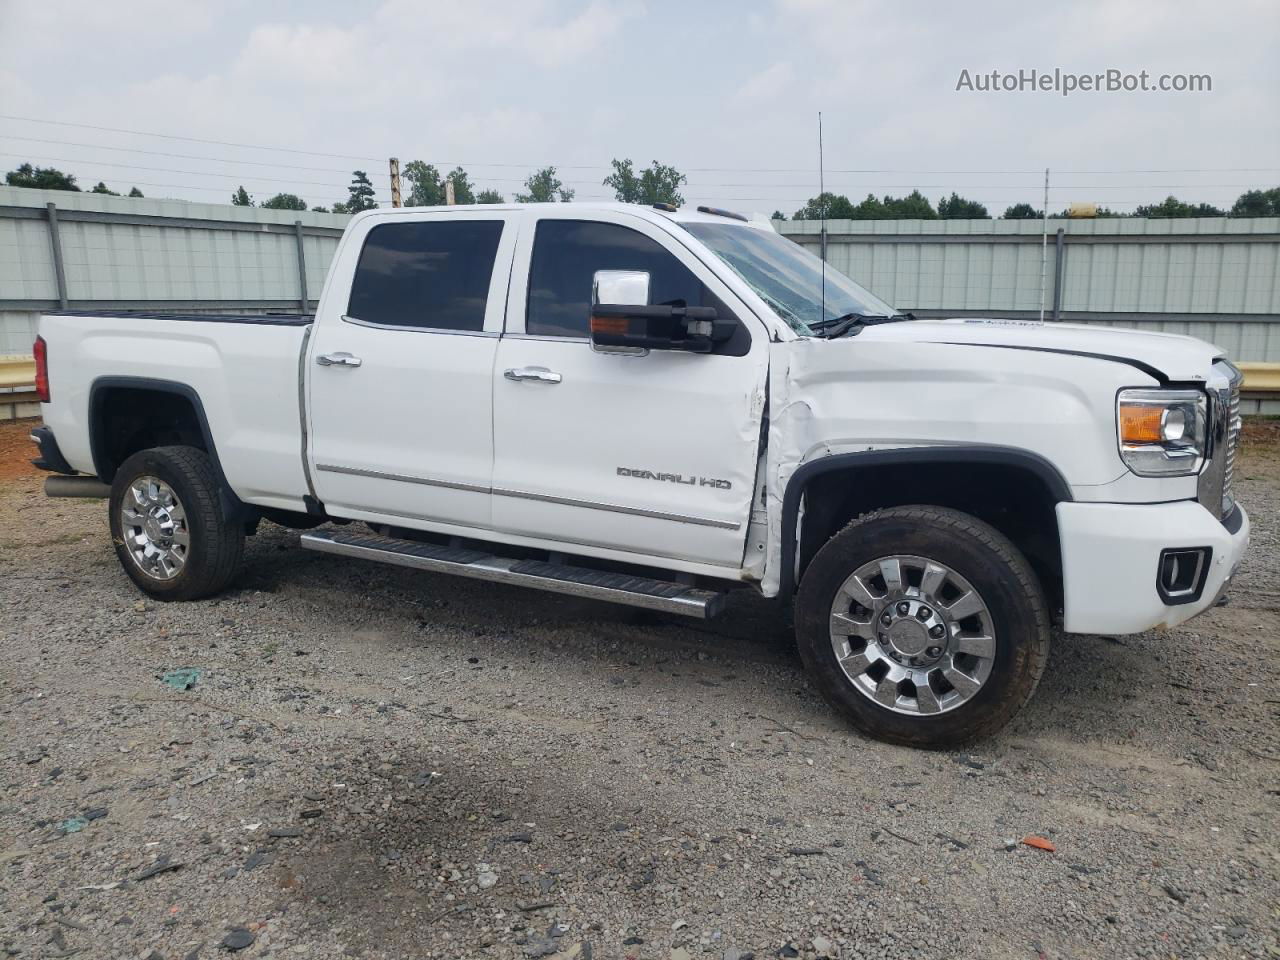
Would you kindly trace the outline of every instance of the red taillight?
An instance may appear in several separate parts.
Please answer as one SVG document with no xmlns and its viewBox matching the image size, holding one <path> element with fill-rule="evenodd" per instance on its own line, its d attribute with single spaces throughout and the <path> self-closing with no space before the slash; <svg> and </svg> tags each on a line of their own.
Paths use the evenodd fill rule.
<svg viewBox="0 0 1280 960">
<path fill-rule="evenodd" d="M 40 403 L 50 403 L 50 386 L 47 361 L 47 345 L 42 337 L 37 337 L 33 347 L 33 352 L 36 370 L 35 375 L 35 387 Z"/>
</svg>

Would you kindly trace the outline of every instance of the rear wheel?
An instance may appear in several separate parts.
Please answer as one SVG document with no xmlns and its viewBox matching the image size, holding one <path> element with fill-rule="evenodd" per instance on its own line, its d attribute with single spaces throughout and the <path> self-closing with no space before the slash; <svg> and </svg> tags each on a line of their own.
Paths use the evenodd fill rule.
<svg viewBox="0 0 1280 960">
<path fill-rule="evenodd" d="M 209 596 L 222 590 L 237 574 L 243 557 L 244 530 L 224 515 L 217 474 L 207 454 L 190 446 L 167 446 L 142 451 L 128 458 L 117 471 L 108 503 L 113 544 L 124 570 L 145 593 L 162 600 L 189 600 Z"/>
<path fill-rule="evenodd" d="M 1046 665 L 1049 641 L 1049 616 L 1040 586 L 1026 559 L 1006 537 L 976 518 L 947 508 L 912 506 L 882 510 L 858 518 L 820 549 L 807 569 L 796 602 L 797 637 L 802 657 L 826 698 L 858 728 L 879 739 L 919 747 L 949 747 L 1000 730 L 1031 696 Z"/>
</svg>

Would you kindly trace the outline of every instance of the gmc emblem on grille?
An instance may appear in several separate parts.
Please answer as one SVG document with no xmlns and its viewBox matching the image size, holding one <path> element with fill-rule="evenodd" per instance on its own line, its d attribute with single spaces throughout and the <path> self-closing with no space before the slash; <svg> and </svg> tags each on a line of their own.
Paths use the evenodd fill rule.
<svg viewBox="0 0 1280 960">
<path fill-rule="evenodd" d="M 692 475 L 685 475 L 677 473 L 657 472 L 641 469 L 616 467 L 617 476 L 639 479 L 673 483 L 683 485 L 706 487 L 722 490 L 728 490 L 732 488 L 731 482 L 726 480 Z"/>
</svg>

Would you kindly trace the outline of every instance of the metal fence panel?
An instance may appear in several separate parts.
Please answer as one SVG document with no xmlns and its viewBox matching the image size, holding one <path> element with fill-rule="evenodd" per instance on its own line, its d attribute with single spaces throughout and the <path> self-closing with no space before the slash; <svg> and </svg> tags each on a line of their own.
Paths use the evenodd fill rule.
<svg viewBox="0 0 1280 960">
<path fill-rule="evenodd" d="M 28 353 L 39 311 L 57 309 L 63 296 L 71 308 L 166 310 L 209 313 L 295 311 L 317 299 L 347 216 L 77 193 L 0 187 L 0 353 Z M 1214 342 L 1242 361 L 1280 362 L 1280 218 L 1121 219 L 1050 220 L 1044 294 L 1046 314 L 1051 315 L 1060 266 L 1059 319 L 1186 333 Z M 1038 316 L 1041 304 L 1041 222 L 1010 220 L 907 220 L 899 221 L 828 221 L 828 261 L 895 305 L 923 316 Z M 814 220 L 776 223 L 783 234 L 817 251 L 822 225 Z M 54 204 L 64 283 L 60 291 L 48 204 Z M 299 248 L 306 290 L 300 290 Z"/>
<path fill-rule="evenodd" d="M 64 297 L 72 309 L 131 309 L 196 313 L 293 312 L 313 307 L 348 216 L 54 191 L 0 187 L 0 353 L 29 353 L 39 312 L 59 308 Z M 53 203 L 64 284 L 60 291 L 49 206 Z M 299 222 L 304 273 L 299 272 Z M 308 291 L 299 289 L 304 274 Z"/>
<path fill-rule="evenodd" d="M 0 214 L 0 296 L 11 299 L 51 299 L 56 297 L 54 267 L 47 223 L 35 220 L 6 219 Z"/>
<path fill-rule="evenodd" d="M 1050 220 L 1045 256 L 1043 297 L 1046 316 L 1052 318 L 1056 291 L 1059 319 L 1189 334 L 1218 344 L 1233 356 L 1246 361 L 1280 362 L 1280 218 L 1226 218 Z M 828 261 L 897 307 L 924 316 L 1038 316 L 1041 308 L 1041 221 L 964 220 L 832 221 L 826 223 Z M 780 232 L 816 252 L 820 250 L 822 225 L 817 221 L 775 222 Z"/>
</svg>

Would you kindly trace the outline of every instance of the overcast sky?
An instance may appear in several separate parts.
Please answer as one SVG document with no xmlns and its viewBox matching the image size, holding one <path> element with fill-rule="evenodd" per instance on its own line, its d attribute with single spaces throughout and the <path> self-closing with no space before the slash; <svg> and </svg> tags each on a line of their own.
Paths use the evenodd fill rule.
<svg viewBox="0 0 1280 960">
<path fill-rule="evenodd" d="M 101 178 L 118 190 L 137 183 L 146 195 L 224 202 L 241 182 L 260 200 L 282 189 L 324 206 L 343 198 L 352 167 L 368 169 L 383 200 L 389 199 L 386 157 L 467 166 L 475 183 L 510 196 L 534 167 L 553 164 L 582 200 L 609 196 L 600 183 L 613 156 L 673 164 L 689 175 L 685 199 L 752 211 L 791 211 L 817 192 L 817 112 L 824 114 L 827 188 L 853 197 L 920 188 L 934 199 L 954 189 L 999 213 L 1012 201 L 1039 202 L 1044 167 L 1053 169 L 1050 208 L 1088 200 L 1124 209 L 1168 195 L 1226 205 L 1247 187 L 1280 185 L 1280 3 L 1271 0 L 937 3 L 866 0 L 776 0 L 758 3 L 621 0 L 469 0 L 465 2 L 249 2 L 0 0 L 0 165 L 7 170 L 24 160 L 73 172 L 86 189 Z M 1209 74 L 1211 93 L 957 92 L 960 73 L 1043 71 Z M 18 120 L 12 116 L 261 146 L 257 149 Z"/>
</svg>

